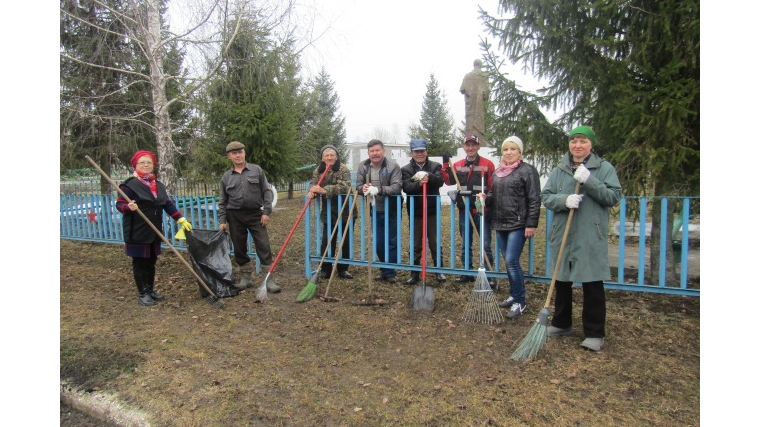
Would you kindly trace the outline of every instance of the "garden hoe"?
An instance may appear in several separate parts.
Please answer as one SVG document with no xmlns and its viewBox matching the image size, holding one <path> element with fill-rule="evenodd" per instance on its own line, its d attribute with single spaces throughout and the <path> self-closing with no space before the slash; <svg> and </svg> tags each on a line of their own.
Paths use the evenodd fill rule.
<svg viewBox="0 0 760 427">
<path fill-rule="evenodd" d="M 340 300 L 333 297 L 328 297 L 329 289 L 336 272 L 338 263 L 341 255 L 339 252 L 343 246 L 346 238 L 350 231 L 352 218 L 356 202 L 358 199 L 358 195 L 353 187 L 350 187 L 349 196 L 353 194 L 354 198 L 347 218 L 345 228 L 339 244 L 336 247 L 335 260 L 334 260 L 330 276 L 324 295 L 320 297 L 320 300 L 327 302 L 334 302 Z M 348 200 L 345 200 L 344 205 L 348 203 Z M 338 218 L 336 218 L 336 222 L 340 222 Z M 327 246 L 329 249 L 329 241 Z"/>
<path fill-rule="evenodd" d="M 368 295 L 366 299 L 358 301 L 354 305 L 366 306 L 387 304 L 387 302 L 374 296 L 372 285 L 373 280 L 372 275 L 372 263 L 374 254 L 373 235 L 371 234 L 372 226 L 371 211 L 374 201 L 373 196 L 365 196 L 365 227 L 367 251 L 367 275 Z M 368 167 L 366 175 L 366 184 L 370 184 L 370 171 Z"/>
<path fill-rule="evenodd" d="M 145 215 L 138 207 L 136 211 L 143 219 L 161 239 L 163 243 L 167 245 L 177 256 L 188 269 L 208 294 L 205 298 L 207 302 L 216 307 L 220 308 L 224 306 L 224 301 L 217 297 L 209 287 L 197 273 L 193 269 L 191 265 L 187 262 L 173 245 L 167 240 L 163 234 Z M 131 200 L 118 186 L 89 156 L 85 156 L 86 160 L 96 169 L 125 200 Z"/>
<path fill-rule="evenodd" d="M 421 243 L 422 247 L 421 268 L 421 285 L 415 286 L 412 299 L 412 308 L 415 310 L 421 310 L 432 311 L 434 307 L 434 288 L 426 286 L 426 261 L 427 245 L 427 183 L 422 183 L 423 192 L 422 213 L 423 217 L 422 222 L 422 236 Z"/>
</svg>

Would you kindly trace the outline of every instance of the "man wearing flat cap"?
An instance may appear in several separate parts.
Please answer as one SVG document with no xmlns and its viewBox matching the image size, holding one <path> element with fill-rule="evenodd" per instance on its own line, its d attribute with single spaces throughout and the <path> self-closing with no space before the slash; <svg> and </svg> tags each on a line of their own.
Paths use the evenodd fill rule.
<svg viewBox="0 0 760 427">
<path fill-rule="evenodd" d="M 433 266 L 437 262 L 439 250 L 437 238 L 437 231 L 439 227 L 438 202 L 439 189 L 444 185 L 442 173 L 442 165 L 428 158 L 427 141 L 420 139 L 413 139 L 409 142 L 412 153 L 412 161 L 408 164 L 401 168 L 402 178 L 402 189 L 408 195 L 406 205 L 407 213 L 414 225 L 414 257 L 413 264 L 421 266 L 421 257 L 423 249 L 422 238 L 423 200 L 423 185 L 427 185 L 427 239 Z M 419 282 L 420 272 L 412 271 L 410 277 L 405 283 L 410 286 Z M 435 278 L 440 282 L 446 281 L 445 275 L 438 273 Z M 413 219 L 411 212 L 410 204 L 414 204 Z"/>
<path fill-rule="evenodd" d="M 273 193 L 262 168 L 255 164 L 246 162 L 245 146 L 237 141 L 232 141 L 226 147 L 226 156 L 232 163 L 232 167 L 226 171 L 221 179 L 218 208 L 218 218 L 221 230 L 229 230 L 237 263 L 241 273 L 241 281 L 234 285 L 239 289 L 244 289 L 252 285 L 252 274 L 255 269 L 248 254 L 248 232 L 252 236 L 255 249 L 263 271 L 268 271 L 273 261 L 267 228 L 272 212 Z M 277 293 L 281 290 L 271 275 L 266 284 L 268 292 Z"/>
</svg>

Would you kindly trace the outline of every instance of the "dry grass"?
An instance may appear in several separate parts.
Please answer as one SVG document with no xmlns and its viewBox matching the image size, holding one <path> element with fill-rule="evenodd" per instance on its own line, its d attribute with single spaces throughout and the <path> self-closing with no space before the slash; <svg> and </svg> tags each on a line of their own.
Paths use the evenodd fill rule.
<svg viewBox="0 0 760 427">
<path fill-rule="evenodd" d="M 366 269 L 351 267 L 355 280 L 333 280 L 329 294 L 342 299 L 336 302 L 311 301 L 300 305 L 294 300 L 307 281 L 303 276 L 303 238 L 294 237 L 275 272 L 284 290 L 264 304 L 255 303 L 254 288 L 226 301 L 224 309 L 214 308 L 199 296 L 191 274 L 170 250 L 159 258 L 156 288 L 167 300 L 154 307 L 139 307 L 131 275 L 131 265 L 121 246 L 61 240 L 60 350 L 61 378 L 79 388 L 106 392 L 149 414 L 152 426 L 469 426 L 484 425 L 507 426 L 697 426 L 700 422 L 700 298 L 608 291 L 608 340 L 601 353 L 589 353 L 578 346 L 583 336 L 550 338 L 536 360 L 516 363 L 508 358 L 532 324 L 546 296 L 548 285 L 528 283 L 529 315 L 494 326 L 461 322 L 471 287 L 459 287 L 451 280 L 436 288 L 434 312 L 410 310 L 411 288 L 402 284 L 372 283 L 375 291 L 387 305 L 359 305 L 368 292 Z M 300 210 L 300 201 L 280 200 L 276 227 L 271 229 L 273 245 L 277 250 Z M 580 289 L 576 289 L 575 325 L 580 326 Z M 327 282 L 321 281 L 319 295 Z"/>
</svg>

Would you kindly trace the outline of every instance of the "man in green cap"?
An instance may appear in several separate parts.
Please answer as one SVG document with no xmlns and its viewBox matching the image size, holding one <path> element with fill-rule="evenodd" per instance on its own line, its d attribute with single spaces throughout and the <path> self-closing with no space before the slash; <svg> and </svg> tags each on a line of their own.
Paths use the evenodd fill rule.
<svg viewBox="0 0 760 427">
<path fill-rule="evenodd" d="M 273 193 L 262 168 L 255 164 L 246 162 L 244 145 L 237 141 L 232 141 L 226 147 L 226 156 L 232 163 L 232 167 L 226 171 L 221 179 L 218 208 L 218 218 L 220 230 L 229 230 L 236 260 L 241 272 L 241 281 L 234 286 L 241 290 L 252 285 L 251 276 L 255 269 L 247 253 L 248 243 L 248 233 L 250 232 L 263 271 L 268 271 L 273 261 L 268 233 L 266 228 L 269 223 L 272 210 Z M 274 293 L 280 292 L 280 287 L 275 284 L 274 277 L 270 276 L 267 282 L 267 291 Z"/>
<path fill-rule="evenodd" d="M 580 346 L 591 351 L 600 351 L 605 343 L 606 304 L 604 281 L 611 279 L 608 258 L 609 209 L 618 204 L 622 194 L 622 188 L 614 167 L 591 150 L 597 138 L 589 126 L 579 126 L 570 131 L 569 151 L 551 173 L 541 193 L 541 201 L 546 208 L 554 212 L 548 244 L 551 252 L 550 265 L 555 266 L 570 212 L 574 211 L 564 249 L 555 280 L 555 310 L 548 331 L 550 337 L 572 335 L 572 286 L 574 282 L 582 283 L 583 289 L 582 323 L 585 338 Z M 580 186 L 578 193 L 573 192 L 576 184 Z"/>
</svg>

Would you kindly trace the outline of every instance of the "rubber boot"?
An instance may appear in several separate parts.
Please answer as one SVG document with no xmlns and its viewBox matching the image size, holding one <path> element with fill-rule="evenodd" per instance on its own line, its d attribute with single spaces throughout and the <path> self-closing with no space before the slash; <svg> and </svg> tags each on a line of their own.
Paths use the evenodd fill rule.
<svg viewBox="0 0 760 427">
<path fill-rule="evenodd" d="M 245 289 L 252 286 L 252 282 L 251 277 L 254 270 L 253 263 L 249 261 L 248 263 L 241 265 L 240 268 L 241 279 L 239 283 L 234 284 L 235 287 L 240 290 Z"/>
<path fill-rule="evenodd" d="M 240 290 L 245 289 L 251 286 L 252 285 L 251 274 L 250 272 L 246 272 L 241 270 L 241 280 L 239 283 L 235 283 L 234 286 L 238 289 Z"/>
<path fill-rule="evenodd" d="M 273 293 L 278 293 L 281 291 L 281 287 L 277 286 L 274 278 L 274 274 L 270 274 L 266 282 L 266 287 L 268 292 Z M 268 272 L 272 265 L 261 265 L 261 272 Z"/>
</svg>

